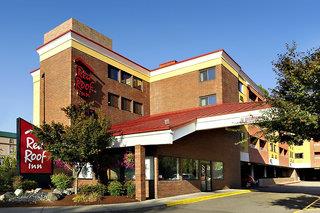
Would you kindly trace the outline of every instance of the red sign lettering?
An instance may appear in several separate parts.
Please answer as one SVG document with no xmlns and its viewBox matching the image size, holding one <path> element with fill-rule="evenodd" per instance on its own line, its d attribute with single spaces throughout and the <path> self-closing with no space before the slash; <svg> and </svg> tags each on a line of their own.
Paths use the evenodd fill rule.
<svg viewBox="0 0 320 213">
<path fill-rule="evenodd" d="M 76 71 L 75 84 L 75 88 L 77 91 L 78 95 L 85 98 L 89 97 L 94 93 L 95 93 L 94 85 L 95 83 L 91 76 L 91 72 L 92 74 L 93 72 L 92 68 L 87 65 L 84 61 L 80 59 L 76 59 L 75 61 L 76 65 Z"/>
</svg>

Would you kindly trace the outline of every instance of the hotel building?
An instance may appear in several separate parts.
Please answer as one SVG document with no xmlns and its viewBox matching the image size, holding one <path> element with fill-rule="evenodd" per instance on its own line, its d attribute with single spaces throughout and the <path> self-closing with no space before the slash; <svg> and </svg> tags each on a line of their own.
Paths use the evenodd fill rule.
<svg viewBox="0 0 320 213">
<path fill-rule="evenodd" d="M 112 129 L 117 140 L 112 146 L 115 153 L 135 152 L 135 166 L 134 173 L 136 185 L 136 199 L 141 200 L 148 198 L 157 198 L 201 191 L 209 191 L 226 187 L 239 187 L 248 174 L 258 179 L 271 179 L 278 182 L 298 179 L 295 168 L 313 169 L 319 165 L 320 147 L 317 142 L 305 143 L 301 146 L 289 146 L 285 144 L 273 144 L 265 140 L 258 127 L 251 125 L 269 106 L 263 102 L 265 98 L 259 87 L 245 74 L 240 65 L 236 62 L 222 49 L 180 61 L 174 60 L 160 64 L 158 68 L 151 70 L 140 65 L 113 50 L 111 39 L 74 19 L 70 19 L 45 34 L 43 44 L 37 49 L 40 59 L 40 68 L 31 72 L 33 79 L 33 123 L 38 126 L 43 122 L 55 121 L 70 124 L 60 107 L 86 102 L 94 102 L 94 106 L 106 112 L 113 124 Z M 240 125 L 243 133 L 236 132 L 229 129 Z M 238 144 L 243 138 L 247 138 L 245 143 Z M 125 172 L 119 178 L 128 178 Z M 89 182 L 95 181 L 93 176 Z"/>
</svg>

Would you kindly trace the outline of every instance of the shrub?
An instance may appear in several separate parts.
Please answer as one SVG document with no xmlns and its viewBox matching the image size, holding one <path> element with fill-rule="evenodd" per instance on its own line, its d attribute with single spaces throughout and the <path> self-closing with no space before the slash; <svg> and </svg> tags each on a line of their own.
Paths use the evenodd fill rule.
<svg viewBox="0 0 320 213">
<path fill-rule="evenodd" d="M 3 162 L 1 166 L 0 164 L 0 191 L 3 192 L 7 191 L 12 190 L 12 184 L 13 178 L 16 174 L 17 176 L 17 171 L 16 164 L 17 166 L 16 159 L 12 156 L 7 156 L 3 157 Z"/>
<path fill-rule="evenodd" d="M 90 193 L 88 196 L 88 202 L 93 202 L 100 201 L 102 197 L 98 192 L 92 192 L 94 193 Z"/>
<path fill-rule="evenodd" d="M 135 185 L 133 181 L 128 181 L 124 184 L 124 188 L 128 197 L 133 198 L 135 197 Z"/>
<path fill-rule="evenodd" d="M 25 180 L 23 181 L 22 182 L 21 189 L 24 191 L 29 190 L 36 189 L 38 186 L 37 182 L 33 180 Z"/>
<path fill-rule="evenodd" d="M 73 201 L 77 203 L 80 203 L 87 202 L 87 195 L 83 194 L 77 194 L 76 196 L 72 198 Z"/>
<path fill-rule="evenodd" d="M 22 189 L 22 185 L 23 181 L 22 176 L 15 176 L 14 178 L 13 176 L 13 180 L 12 178 L 13 182 L 12 185 L 14 190 L 18 189 Z"/>
<path fill-rule="evenodd" d="M 101 200 L 102 196 L 97 192 L 93 192 L 87 195 L 88 194 L 77 194 L 72 200 L 77 203 L 94 202 Z"/>
<path fill-rule="evenodd" d="M 108 190 L 109 194 L 113 196 L 117 196 L 121 195 L 123 191 L 123 187 L 121 183 L 118 181 L 112 181 L 108 186 Z"/>
<path fill-rule="evenodd" d="M 107 194 L 108 190 L 106 186 L 100 183 L 98 183 L 94 185 L 84 185 L 79 188 L 79 193 L 81 193 L 87 195 L 88 195 L 95 192 L 99 194 L 101 196 L 103 196 Z"/>
<path fill-rule="evenodd" d="M 55 174 L 51 176 L 51 181 L 56 188 L 62 190 L 64 190 L 70 187 L 72 182 L 72 177 L 68 176 L 67 175 L 63 173 L 58 173 L 60 174 Z"/>
</svg>

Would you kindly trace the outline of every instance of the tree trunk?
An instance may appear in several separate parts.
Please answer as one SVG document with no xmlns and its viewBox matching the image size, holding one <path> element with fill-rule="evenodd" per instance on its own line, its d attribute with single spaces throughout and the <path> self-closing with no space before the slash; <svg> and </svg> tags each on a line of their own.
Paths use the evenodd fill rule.
<svg viewBox="0 0 320 213">
<path fill-rule="evenodd" d="M 75 180 L 75 194 L 78 194 L 78 177 L 81 171 L 82 167 L 80 168 L 74 167 L 74 171 L 73 172 Z"/>
</svg>

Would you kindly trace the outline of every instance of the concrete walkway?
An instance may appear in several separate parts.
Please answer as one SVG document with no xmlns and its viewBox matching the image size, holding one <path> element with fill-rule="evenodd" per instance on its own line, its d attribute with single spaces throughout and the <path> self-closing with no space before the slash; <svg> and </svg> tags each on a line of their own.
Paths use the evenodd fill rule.
<svg viewBox="0 0 320 213">
<path fill-rule="evenodd" d="M 198 202 L 213 199 L 232 196 L 242 194 L 249 193 L 249 190 L 237 190 L 229 189 L 227 190 L 220 190 L 213 192 L 203 192 L 185 195 L 171 197 L 159 199 L 149 200 L 141 202 L 129 203 L 117 204 L 99 205 L 77 206 L 45 207 L 20 207 L 0 208 L 0 212 L 11 213 L 16 213 L 20 212 L 27 213 L 41 213 L 64 212 L 126 212 L 135 211 L 133 212 L 141 211 L 145 211 L 149 209 L 161 209 L 171 206 L 180 205 Z"/>
</svg>

